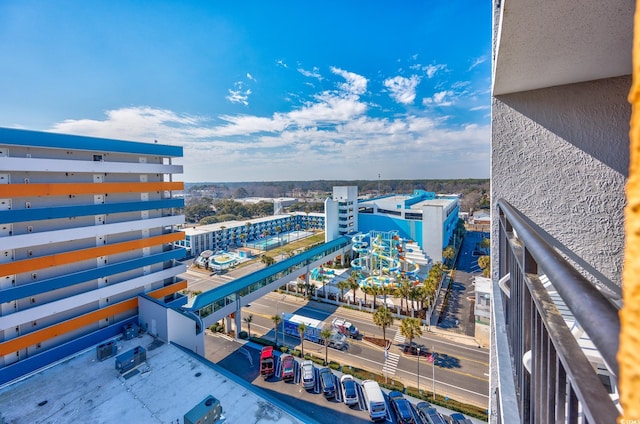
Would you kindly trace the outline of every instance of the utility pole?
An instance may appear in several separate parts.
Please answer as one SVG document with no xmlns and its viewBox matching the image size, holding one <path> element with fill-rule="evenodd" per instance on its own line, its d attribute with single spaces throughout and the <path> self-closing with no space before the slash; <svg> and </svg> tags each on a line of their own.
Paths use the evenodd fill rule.
<svg viewBox="0 0 640 424">
<path fill-rule="evenodd" d="M 378 197 L 380 197 L 381 193 L 380 184 L 380 180 L 381 176 L 379 172 L 378 177 Z"/>
</svg>

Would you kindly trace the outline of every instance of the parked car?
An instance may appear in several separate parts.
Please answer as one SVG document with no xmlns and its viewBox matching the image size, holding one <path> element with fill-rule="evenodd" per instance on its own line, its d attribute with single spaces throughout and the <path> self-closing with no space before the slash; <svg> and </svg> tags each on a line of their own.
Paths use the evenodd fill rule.
<svg viewBox="0 0 640 424">
<path fill-rule="evenodd" d="M 424 424 L 447 424 L 444 418 L 432 405 L 427 402 L 421 402 L 416 405 L 416 409 L 419 417 Z"/>
<path fill-rule="evenodd" d="M 336 388 L 335 383 L 334 376 L 332 372 L 329 368 L 322 368 L 319 372 L 319 377 L 321 388 L 323 393 L 326 398 L 335 398 L 336 394 Z"/>
<path fill-rule="evenodd" d="M 397 422 L 399 424 L 416 424 L 416 421 L 412 411 L 411 403 L 405 398 L 401 392 L 397 391 L 391 391 L 388 395 L 390 402 L 392 408 L 396 416 Z"/>
<path fill-rule="evenodd" d="M 347 405 L 351 405 L 358 404 L 359 399 L 358 396 L 357 384 L 351 375 L 346 374 L 341 377 L 341 384 L 343 396 L 344 403 Z"/>
<path fill-rule="evenodd" d="M 295 376 L 295 360 L 293 356 L 289 354 L 286 354 L 281 357 L 282 363 L 282 379 L 286 382 L 294 380 Z"/>
<path fill-rule="evenodd" d="M 302 383 L 303 387 L 307 390 L 312 390 L 315 385 L 315 373 L 313 363 L 311 360 L 306 360 L 301 363 Z"/>
<path fill-rule="evenodd" d="M 468 424 L 473 422 L 471 420 L 466 418 L 463 414 L 459 413 L 455 413 L 450 415 L 451 420 L 453 424 Z"/>
</svg>

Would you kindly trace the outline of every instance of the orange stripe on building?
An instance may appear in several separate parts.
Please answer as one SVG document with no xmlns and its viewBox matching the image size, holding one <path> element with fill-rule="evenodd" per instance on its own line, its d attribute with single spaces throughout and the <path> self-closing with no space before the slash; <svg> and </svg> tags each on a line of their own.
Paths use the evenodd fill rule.
<svg viewBox="0 0 640 424">
<path fill-rule="evenodd" d="M 32 272 L 36 270 L 68 264 L 98 257 L 110 255 L 166 243 L 172 243 L 184 239 L 184 232 L 176 232 L 158 236 L 101 246 L 34 258 L 27 259 L 3 264 L 0 264 L 0 276 L 12 275 L 27 272 Z"/>
<path fill-rule="evenodd" d="M 187 288 L 187 280 L 182 280 L 173 284 L 154 291 L 148 293 L 148 295 L 154 298 L 159 299 L 172 294 L 180 290 Z"/>
<path fill-rule="evenodd" d="M 28 347 L 44 341 L 78 329 L 103 319 L 138 307 L 138 301 L 136 297 L 77 317 L 48 327 L 4 342 L 0 344 L 0 355 L 5 355 Z"/>
<path fill-rule="evenodd" d="M 0 343 L 0 355 L 6 355 L 37 344 L 94 323 L 108 317 L 132 310 L 138 307 L 138 296 L 88 313 L 28 334 Z M 160 298 L 176 292 L 187 287 L 187 280 L 181 280 L 181 281 L 154 291 L 149 292 L 148 295 L 156 298 Z"/>
<path fill-rule="evenodd" d="M 10 184 L 0 185 L 0 197 L 19 197 L 42 196 L 61 196 L 85 194 L 121 193 L 184 190 L 184 182 L 147 182 L 131 183 L 123 182 L 121 183 L 74 183 L 44 184 Z"/>
</svg>

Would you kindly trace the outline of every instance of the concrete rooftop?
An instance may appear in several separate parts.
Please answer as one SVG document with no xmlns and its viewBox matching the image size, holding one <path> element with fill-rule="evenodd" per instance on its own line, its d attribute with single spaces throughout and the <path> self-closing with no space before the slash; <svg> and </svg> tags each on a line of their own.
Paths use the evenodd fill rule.
<svg viewBox="0 0 640 424">
<path fill-rule="evenodd" d="M 226 422 L 233 423 L 263 422 L 288 424 L 304 422 L 275 405 L 272 399 L 242 380 L 237 380 L 224 370 L 175 346 L 157 342 L 150 336 L 145 335 L 128 341 L 118 340 L 118 355 L 140 345 L 147 350 L 147 361 L 138 368 L 140 372 L 127 379 L 123 378 L 115 368 L 115 356 L 101 362 L 96 359 L 95 348 L 83 352 L 71 358 L 11 384 L 0 387 L 0 421 L 8 423 L 175 423 L 183 423 L 183 415 L 211 394 L 220 401 Z"/>
</svg>

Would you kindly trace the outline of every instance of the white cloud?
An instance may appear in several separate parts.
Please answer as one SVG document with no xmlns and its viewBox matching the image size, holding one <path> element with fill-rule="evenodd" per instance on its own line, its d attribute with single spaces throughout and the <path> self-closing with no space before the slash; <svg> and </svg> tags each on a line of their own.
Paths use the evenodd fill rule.
<svg viewBox="0 0 640 424">
<path fill-rule="evenodd" d="M 279 66 L 286 68 L 288 68 L 288 65 L 283 61 L 285 60 L 279 59 L 277 60 L 276 61 L 276 65 Z"/>
<path fill-rule="evenodd" d="M 246 91 L 228 89 L 229 95 L 225 97 L 228 100 L 233 103 L 241 103 L 245 105 L 246 107 L 248 104 L 248 98 L 251 93 L 252 93 L 250 89 L 244 90 Z"/>
<path fill-rule="evenodd" d="M 316 67 L 314 67 L 311 72 L 302 68 L 298 68 L 297 71 L 303 75 L 303 76 L 315 78 L 321 81 L 323 80 L 323 76 L 319 73 L 319 69 Z"/>
<path fill-rule="evenodd" d="M 478 106 L 470 108 L 471 111 L 488 110 L 490 109 L 490 105 L 481 105 L 483 106 Z"/>
<path fill-rule="evenodd" d="M 178 145 L 184 147 L 184 157 L 177 162 L 184 165 L 184 181 L 308 180 L 313 179 L 375 179 L 378 172 L 384 170 L 385 178 L 456 178 L 487 177 L 490 133 L 488 125 L 453 126 L 433 108 L 428 108 L 419 115 L 409 114 L 376 117 L 377 109 L 369 115 L 370 104 L 361 98 L 367 91 L 368 80 L 358 74 L 334 67 L 330 72 L 344 79 L 335 89 L 316 93 L 300 106 L 268 116 L 245 114 L 227 114 L 219 116 L 195 116 L 146 106 L 125 108 L 107 111 L 103 119 L 64 120 L 50 128 L 55 132 L 151 142 L 155 139 L 164 144 Z M 406 78 L 398 76 L 384 81 L 392 97 L 397 103 L 406 104 L 414 102 L 420 76 Z M 443 90 L 430 97 L 431 105 L 444 105 L 454 100 L 454 90 Z M 252 93 L 238 82 L 229 95 L 241 103 Z"/>
<path fill-rule="evenodd" d="M 256 81 L 254 77 L 251 75 L 253 74 L 247 73 L 246 74 L 247 79 L 251 80 L 255 82 Z"/>
<path fill-rule="evenodd" d="M 368 80 L 364 77 L 360 75 L 340 69 L 335 67 L 331 67 L 331 71 L 335 74 L 343 77 L 346 81 L 345 83 L 338 85 L 341 89 L 349 93 L 357 95 L 363 95 L 366 91 Z"/>
<path fill-rule="evenodd" d="M 426 73 L 428 78 L 430 79 L 439 71 L 444 70 L 446 69 L 446 65 L 442 64 L 432 65 L 430 64 L 423 68 L 423 69 Z"/>
<path fill-rule="evenodd" d="M 398 76 L 385 80 L 384 84 L 391 92 L 391 97 L 397 102 L 403 104 L 411 104 L 415 99 L 416 94 L 415 90 L 420 81 L 420 77 L 413 75 L 409 78 Z"/>
<path fill-rule="evenodd" d="M 423 105 L 450 106 L 453 104 L 453 100 L 450 97 L 454 95 L 454 91 L 449 90 L 434 93 L 432 97 L 427 98 L 423 99 Z"/>
<path fill-rule="evenodd" d="M 471 70 L 481 64 L 487 61 L 487 57 L 485 56 L 475 59 L 474 61 L 468 70 Z"/>
</svg>

